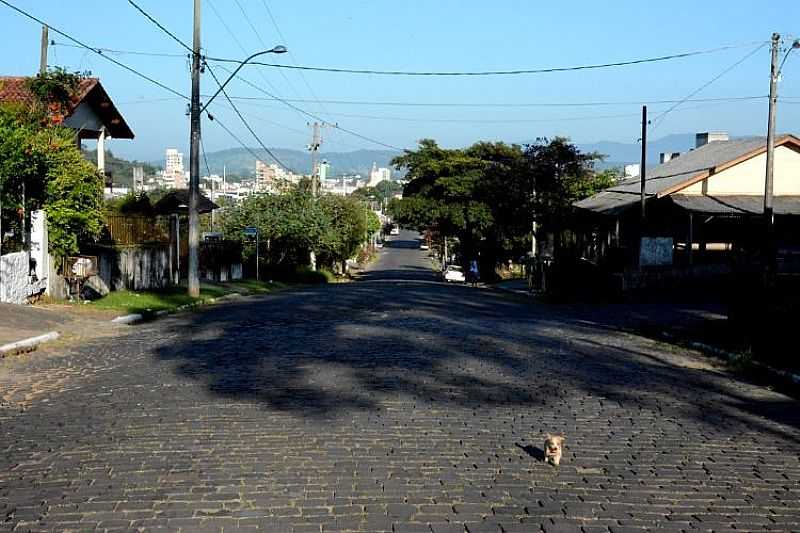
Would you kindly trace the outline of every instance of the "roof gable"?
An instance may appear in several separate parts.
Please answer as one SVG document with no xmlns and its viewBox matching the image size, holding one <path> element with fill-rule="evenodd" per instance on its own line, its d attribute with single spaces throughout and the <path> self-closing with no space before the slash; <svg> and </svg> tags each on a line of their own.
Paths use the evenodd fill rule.
<svg viewBox="0 0 800 533">
<path fill-rule="evenodd" d="M 126 139 L 134 139 L 134 134 L 117 109 L 97 78 L 83 78 L 70 102 L 67 116 L 69 116 L 83 103 L 90 105 L 94 111 L 102 120 L 108 132 L 113 138 Z M 30 78 L 18 76 L 0 76 L 0 102 L 31 104 L 35 99 L 28 89 L 27 82 Z"/>
<path fill-rule="evenodd" d="M 649 198 L 660 198 L 679 191 L 704 179 L 713 173 L 721 171 L 766 152 L 766 138 L 760 137 L 727 141 L 716 141 L 681 155 L 648 171 L 645 184 L 645 196 Z M 641 197 L 641 178 L 637 176 L 625 180 L 593 196 L 575 203 L 577 207 L 607 214 L 615 214 L 623 211 L 638 203 Z M 800 139 L 792 135 L 785 135 L 776 140 L 776 146 L 789 145 L 800 150 Z"/>
</svg>

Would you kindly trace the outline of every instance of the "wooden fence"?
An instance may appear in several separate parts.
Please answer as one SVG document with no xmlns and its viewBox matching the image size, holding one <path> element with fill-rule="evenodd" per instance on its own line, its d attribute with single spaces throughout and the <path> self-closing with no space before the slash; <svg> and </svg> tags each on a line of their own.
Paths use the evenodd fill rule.
<svg viewBox="0 0 800 533">
<path fill-rule="evenodd" d="M 105 243 L 120 245 L 137 245 L 159 243 L 169 243 L 171 239 L 171 227 L 173 223 L 169 216 L 137 216 L 113 215 L 107 217 L 104 234 L 101 240 Z"/>
</svg>

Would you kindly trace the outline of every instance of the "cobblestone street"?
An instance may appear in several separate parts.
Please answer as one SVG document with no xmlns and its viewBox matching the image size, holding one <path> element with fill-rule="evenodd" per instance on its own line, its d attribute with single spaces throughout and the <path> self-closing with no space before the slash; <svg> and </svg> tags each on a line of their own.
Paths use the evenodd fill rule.
<svg viewBox="0 0 800 533">
<path fill-rule="evenodd" d="M 645 338 L 615 331 L 612 320 L 485 289 L 440 284 L 408 232 L 382 251 L 380 261 L 356 283 L 301 288 L 239 301 L 130 328 L 114 339 L 100 338 L 66 352 L 64 348 L 0 361 L 0 373 L 17 375 L 15 389 L 5 391 L 0 412 L 0 531 L 131 530 L 322 532 L 329 531 L 392 532 L 643 531 L 800 530 L 800 411 L 796 400 L 731 376 L 707 358 Z M 562 431 L 568 438 L 560 468 L 542 463 L 543 434 Z"/>
</svg>

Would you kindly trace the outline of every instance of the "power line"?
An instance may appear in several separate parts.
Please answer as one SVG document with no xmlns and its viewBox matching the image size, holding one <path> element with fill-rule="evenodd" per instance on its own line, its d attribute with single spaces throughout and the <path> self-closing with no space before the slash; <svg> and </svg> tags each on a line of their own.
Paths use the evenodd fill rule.
<svg viewBox="0 0 800 533">
<path fill-rule="evenodd" d="M 766 99 L 767 95 L 757 96 L 720 97 L 712 98 L 680 99 L 610 101 L 554 102 L 504 103 L 478 102 L 466 102 L 462 103 L 448 102 L 377 101 L 369 101 L 321 99 L 320 102 L 336 105 L 406 107 L 457 107 L 492 108 L 585 107 L 644 105 L 671 104 L 678 102 L 688 103 L 701 102 L 731 102 Z M 243 96 L 230 95 L 231 99 L 243 101 L 275 101 L 273 97 Z M 174 99 L 167 97 L 161 98 L 144 99 L 137 101 L 121 102 L 123 103 L 143 103 Z M 295 98 L 285 98 L 287 102 L 302 103 L 313 103 L 317 100 Z"/>
<path fill-rule="evenodd" d="M 130 4 L 145 17 L 180 45 L 191 53 L 193 52 L 192 48 L 165 27 L 157 20 L 132 0 L 128 0 L 129 5 Z"/>
<path fill-rule="evenodd" d="M 188 54 L 176 53 L 155 52 L 141 51 L 123 50 L 100 47 L 95 47 L 94 50 L 106 53 L 122 55 L 135 55 L 153 57 L 178 58 L 184 59 Z M 55 41 L 51 41 L 50 45 L 71 48 L 84 48 L 81 46 L 75 45 L 67 43 L 63 43 Z"/>
<path fill-rule="evenodd" d="M 209 5 L 217 18 L 222 24 L 226 31 L 231 37 L 245 56 L 249 55 L 245 48 L 234 32 L 233 32 L 224 19 L 211 0 L 207 0 L 208 5 Z M 269 87 L 276 91 L 278 90 L 275 87 L 266 77 L 263 73 L 259 71 L 260 76 Z M 241 61 L 234 61 L 237 63 L 241 63 Z"/>
<path fill-rule="evenodd" d="M 234 0 L 242 15 L 252 30 L 258 40 L 264 49 L 268 49 L 272 46 L 268 46 L 262 37 L 260 33 L 250 18 L 239 0 Z M 299 93 L 286 75 L 281 69 L 280 73 L 290 89 L 295 95 L 299 97 Z M 280 44 L 286 45 L 286 42 Z"/>
<path fill-rule="evenodd" d="M 553 73 L 610 68 L 624 66 L 628 66 L 680 59 L 709 54 L 756 44 L 767 44 L 763 41 L 751 41 L 749 42 L 675 54 L 624 61 L 561 67 L 504 70 L 494 71 L 407 71 L 321 67 L 298 65 L 292 65 L 252 61 L 247 64 L 292 70 L 353 74 L 400 76 L 492 76 Z M 162 53 L 152 52 L 103 48 L 98 50 L 110 53 L 164 57 L 186 57 L 181 54 Z M 212 3 L 208 3 L 231 37 L 244 52 L 245 49 L 234 33 L 222 18 Z M 207 57 L 207 60 L 220 63 L 242 63 L 237 59 L 214 57 Z M 53 43 L 62 46 L 70 46 L 62 43 Z"/>
<path fill-rule="evenodd" d="M 0 0 L 0 4 L 3 4 L 22 15 L 39 24 L 48 26 L 50 30 L 75 43 L 81 48 L 94 52 L 102 57 L 149 82 L 176 95 L 183 100 L 189 100 L 189 97 L 146 75 L 104 54 L 98 49 L 86 44 L 46 22 L 16 7 L 5 0 Z M 256 154 L 216 117 L 212 119 L 246 150 L 252 154 L 257 159 L 261 158 Z M 210 113 L 208 118 L 211 119 Z"/>
<path fill-rule="evenodd" d="M 398 151 L 403 151 L 403 149 L 371 138 L 345 128 L 336 124 L 331 124 L 327 121 L 317 115 L 307 111 L 299 107 L 284 99 L 272 94 L 238 74 L 236 77 L 243 82 L 273 99 L 282 102 L 287 106 L 315 120 L 327 123 L 334 128 L 366 141 Z M 220 67 L 230 74 L 232 71 L 224 67 Z"/>
<path fill-rule="evenodd" d="M 247 151 L 253 156 L 255 160 L 261 160 L 262 158 L 249 147 L 237 136 L 214 115 L 213 122 L 218 125 L 225 131 Z M 205 112 L 208 113 L 208 111 Z"/>
<path fill-rule="evenodd" d="M 200 141 L 200 143 L 201 151 L 207 171 L 207 174 L 209 178 L 211 175 L 210 167 L 208 161 L 203 141 L 201 136 Z"/>
<path fill-rule="evenodd" d="M 561 67 L 505 70 L 475 71 L 407 71 L 339 68 L 290 65 L 253 61 L 248 64 L 284 69 L 291 69 L 307 71 L 352 74 L 396 76 L 495 76 L 541 74 L 600 69 L 660 62 L 708 54 L 750 45 L 755 43 L 753 42 L 723 46 L 714 48 L 624 61 Z M 208 61 L 239 63 L 239 61 L 233 59 L 208 57 Z M 763 40 L 756 43 L 763 45 Z"/>
<path fill-rule="evenodd" d="M 740 59 L 725 69 L 705 83 L 690 93 L 683 99 L 677 102 L 664 112 L 660 114 L 656 118 L 652 128 L 652 132 L 661 124 L 666 116 L 673 111 L 683 103 L 697 94 L 709 86 L 729 72 L 734 69 L 761 50 L 768 43 L 762 43 L 757 47 Z"/>
<path fill-rule="evenodd" d="M 268 148 L 264 144 L 230 98 L 222 87 L 221 83 L 210 66 L 206 64 L 206 67 L 214 80 L 220 88 L 222 93 L 226 98 L 229 103 L 242 122 L 259 144 L 263 150 L 277 162 L 283 168 L 293 173 L 296 173 L 286 165 Z"/>
<path fill-rule="evenodd" d="M 62 31 L 52 25 L 4 0 L 0 0 L 0 3 L 8 7 L 27 18 L 41 25 L 46 25 L 49 29 L 62 36 L 68 39 L 80 47 L 93 52 L 118 66 L 155 85 L 184 99 L 188 99 L 188 97 L 168 86 L 142 73 L 137 70 L 106 55 L 99 49 L 90 46 Z"/>
<path fill-rule="evenodd" d="M 262 3 L 277 33 L 284 45 L 289 46 L 288 54 L 293 64 L 297 65 L 298 62 L 292 50 L 292 49 L 280 28 L 266 0 L 262 0 Z M 321 110 L 327 114 L 327 110 L 318 97 L 301 69 L 297 71 L 309 92 L 318 105 Z"/>
<path fill-rule="evenodd" d="M 269 154 L 281 167 L 293 173 L 272 151 L 267 148 L 241 113 L 225 91 L 210 66 L 204 62 L 206 67 L 228 101 L 232 109 L 239 117 L 242 122 L 268 155 Z M 139 6 L 132 0 L 127 1 L 144 16 L 166 34 L 189 51 L 193 53 L 192 49 L 156 19 Z M 235 1 L 242 11 L 243 15 L 247 18 L 246 14 L 237 0 Z M 206 158 L 201 139 L 201 150 Z M 209 118 L 213 120 L 212 115 L 208 114 Z M 206 159 L 206 166 L 208 169 L 208 163 Z M 258 34 L 253 26 L 254 31 Z"/>
</svg>

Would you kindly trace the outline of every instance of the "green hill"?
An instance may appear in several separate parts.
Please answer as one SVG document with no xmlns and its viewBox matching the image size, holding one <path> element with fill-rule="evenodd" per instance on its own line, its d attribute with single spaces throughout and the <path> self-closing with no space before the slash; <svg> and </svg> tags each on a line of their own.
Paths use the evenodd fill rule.
<svg viewBox="0 0 800 533">
<path fill-rule="evenodd" d="M 159 167 L 148 162 L 130 161 L 116 157 L 111 151 L 107 150 L 105 162 L 106 174 L 112 176 L 115 187 L 132 187 L 133 179 L 133 168 L 139 166 L 143 167 L 145 176 L 151 176 L 159 170 Z M 80 150 L 85 158 L 95 164 L 97 160 L 97 150 Z"/>
</svg>

